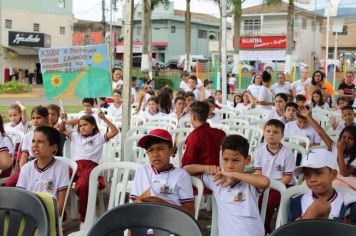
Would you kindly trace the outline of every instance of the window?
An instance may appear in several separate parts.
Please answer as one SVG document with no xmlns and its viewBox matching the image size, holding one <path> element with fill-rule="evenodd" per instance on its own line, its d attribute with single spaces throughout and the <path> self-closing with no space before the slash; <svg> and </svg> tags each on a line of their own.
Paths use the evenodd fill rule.
<svg viewBox="0 0 356 236">
<path fill-rule="evenodd" d="M 140 37 L 142 33 L 141 28 L 141 26 L 138 26 L 136 29 L 136 36 L 139 37 Z"/>
<path fill-rule="evenodd" d="M 60 25 L 59 31 L 61 35 L 64 35 L 65 33 L 65 27 L 61 26 Z"/>
<path fill-rule="evenodd" d="M 58 0 L 58 7 L 61 8 L 65 8 L 65 0 Z"/>
<path fill-rule="evenodd" d="M 176 31 L 176 26 L 171 26 L 171 33 L 175 33 Z"/>
<path fill-rule="evenodd" d="M 207 31 L 205 30 L 198 30 L 198 38 L 205 39 L 207 38 Z"/>
<path fill-rule="evenodd" d="M 319 31 L 321 34 L 322 30 L 322 23 L 320 21 L 319 26 Z"/>
<path fill-rule="evenodd" d="M 137 12 L 137 17 L 142 17 L 142 12 Z"/>
<path fill-rule="evenodd" d="M 259 19 L 253 19 L 255 20 L 251 19 L 253 20 L 245 20 L 244 23 L 244 29 L 245 33 L 252 33 L 258 31 L 260 31 L 261 27 L 261 20 Z"/>
<path fill-rule="evenodd" d="M 313 18 L 312 23 L 312 31 L 316 31 L 316 22 Z"/>
<path fill-rule="evenodd" d="M 217 39 L 217 35 L 216 32 L 210 31 L 209 34 L 209 40 L 216 40 Z"/>
<path fill-rule="evenodd" d="M 304 19 L 303 17 L 302 22 L 302 29 L 307 29 L 307 19 Z"/>
<path fill-rule="evenodd" d="M 40 24 L 36 23 L 34 23 L 33 26 L 33 31 L 35 32 L 39 32 L 40 30 Z"/>
<path fill-rule="evenodd" d="M 348 27 L 347 25 L 344 25 L 342 31 L 343 32 L 339 32 L 338 35 L 347 35 Z M 334 35 L 337 33 L 333 32 L 333 36 Z"/>
<path fill-rule="evenodd" d="M 5 19 L 5 28 L 7 28 L 11 29 L 12 27 L 12 20 L 8 19 Z"/>
</svg>

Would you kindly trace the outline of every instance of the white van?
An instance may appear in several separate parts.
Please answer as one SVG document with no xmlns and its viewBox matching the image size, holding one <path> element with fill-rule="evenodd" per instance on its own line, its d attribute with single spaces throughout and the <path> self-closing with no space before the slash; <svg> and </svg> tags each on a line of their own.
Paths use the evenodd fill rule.
<svg viewBox="0 0 356 236">
<path fill-rule="evenodd" d="M 201 59 L 204 60 L 204 59 L 207 60 L 207 58 L 203 55 L 190 55 L 190 62 L 191 70 L 195 71 L 195 67 L 197 60 Z M 177 66 L 181 69 L 185 69 L 184 68 L 185 55 L 180 55 L 178 63 L 179 66 Z"/>
</svg>

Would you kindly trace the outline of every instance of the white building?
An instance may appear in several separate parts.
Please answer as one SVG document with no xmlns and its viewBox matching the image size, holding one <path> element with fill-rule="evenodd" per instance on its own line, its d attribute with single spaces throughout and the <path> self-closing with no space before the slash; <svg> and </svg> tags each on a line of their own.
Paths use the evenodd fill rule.
<svg viewBox="0 0 356 236">
<path fill-rule="evenodd" d="M 72 27 L 73 23 L 72 4 L 72 0 L 38 0 L 34 1 L 22 0 L 0 0 L 0 82 L 9 81 L 10 77 L 22 79 L 30 77 L 30 74 L 39 68 L 38 48 L 45 47 L 64 47 L 72 45 Z M 39 75 L 37 79 L 41 80 Z"/>
</svg>

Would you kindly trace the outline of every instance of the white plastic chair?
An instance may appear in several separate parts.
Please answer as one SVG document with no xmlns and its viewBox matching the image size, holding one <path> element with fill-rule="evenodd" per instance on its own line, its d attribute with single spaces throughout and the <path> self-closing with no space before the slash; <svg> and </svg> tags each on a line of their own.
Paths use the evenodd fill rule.
<svg viewBox="0 0 356 236">
<path fill-rule="evenodd" d="M 294 156 L 294 162 L 295 164 L 297 160 L 297 156 L 299 152 L 303 158 L 307 153 L 306 149 L 301 145 L 289 142 L 282 142 L 283 145 L 291 149 L 292 149 Z"/>
<path fill-rule="evenodd" d="M 329 137 L 333 140 L 333 142 L 337 143 L 338 140 L 341 132 L 341 130 L 329 130 L 326 132 Z"/>
<path fill-rule="evenodd" d="M 131 136 L 127 138 L 126 139 L 124 143 L 124 160 L 127 161 L 134 162 L 142 164 L 146 162 L 148 160 L 145 160 L 145 154 L 146 156 L 145 150 L 137 146 L 137 142 L 140 141 L 138 140 L 144 136 L 142 133 L 141 135 L 137 135 Z"/>
<path fill-rule="evenodd" d="M 213 194 L 211 196 L 212 214 L 211 227 L 211 231 L 210 236 L 218 236 L 219 232 L 218 227 L 218 210 L 216 200 Z"/>
<path fill-rule="evenodd" d="M 177 128 L 178 124 L 178 119 L 174 117 L 170 116 L 161 116 L 163 117 L 151 118 L 147 121 L 149 122 L 153 122 L 155 123 L 166 122 L 164 123 L 168 122 L 174 124 Z"/>
<path fill-rule="evenodd" d="M 177 151 L 177 155 L 176 153 L 178 159 L 173 163 L 171 164 L 174 164 L 176 167 L 178 163 L 178 166 L 181 166 L 181 161 L 185 151 L 185 139 L 182 139 L 178 141 Z"/>
<path fill-rule="evenodd" d="M 160 128 L 158 129 L 164 129 L 168 131 L 172 131 L 177 128 L 177 125 L 171 122 L 167 121 L 159 121 L 161 122 L 154 121 L 150 121 L 150 119 L 147 123 L 143 124 L 143 127 L 147 126 L 151 126 L 156 128 L 156 129 Z"/>
<path fill-rule="evenodd" d="M 203 182 L 199 178 L 192 176 L 191 175 L 191 180 L 192 184 L 196 189 L 197 187 L 198 192 L 196 196 L 195 197 L 195 201 L 194 205 L 195 209 L 195 213 L 194 217 L 197 221 L 198 219 L 199 213 L 202 200 L 203 196 L 204 186 Z"/>
<path fill-rule="evenodd" d="M 214 113 L 218 115 L 219 115 L 222 120 L 225 119 L 232 119 L 237 117 L 236 112 L 232 110 L 233 111 L 229 110 L 222 109 L 220 110 L 215 110 Z"/>
<path fill-rule="evenodd" d="M 263 135 L 263 131 L 261 128 L 249 125 L 235 125 L 228 128 L 231 130 L 233 130 L 243 134 L 243 138 L 244 136 L 248 141 L 250 145 L 249 150 L 249 154 L 252 154 L 256 148 L 260 143 Z"/>
<path fill-rule="evenodd" d="M 10 138 L 14 148 L 14 152 L 12 158 L 14 160 L 19 160 L 20 150 L 22 143 L 22 141 L 24 137 L 24 133 L 21 131 L 10 128 L 5 128 L 5 132 L 8 137 Z M 17 143 L 19 143 L 19 145 L 17 149 L 16 148 Z M 15 156 L 14 157 L 15 151 L 17 155 Z M 15 164 L 14 169 L 16 166 Z"/>
<path fill-rule="evenodd" d="M 109 202 L 114 202 L 114 197 L 116 197 L 116 189 L 119 183 L 121 183 L 122 188 L 121 190 L 123 194 L 127 192 L 126 188 L 130 172 L 135 171 L 139 165 L 135 163 L 127 162 L 114 162 L 110 163 L 108 162 L 99 165 L 95 167 L 92 171 L 90 175 L 89 184 L 89 192 L 87 210 L 85 219 L 84 224 L 80 231 L 74 232 L 68 235 L 74 236 L 81 235 L 85 236 L 94 224 L 96 219 L 96 199 L 98 188 L 98 178 L 100 174 L 104 171 L 112 170 L 115 174 L 112 179 L 110 193 Z M 122 175 L 119 174 L 120 170 Z"/>
<path fill-rule="evenodd" d="M 226 133 L 229 129 L 229 126 L 224 124 L 218 123 L 210 123 L 210 127 L 222 130 Z"/>
<path fill-rule="evenodd" d="M 249 122 L 247 120 L 238 118 L 233 118 L 229 119 L 225 119 L 220 121 L 220 123 L 228 126 L 239 125 L 249 125 Z"/>
<path fill-rule="evenodd" d="M 306 136 L 302 135 L 298 135 L 295 134 L 291 135 L 284 135 L 282 142 L 287 142 L 296 144 L 304 146 L 305 144 L 305 148 L 306 152 L 308 152 L 310 147 L 310 139 Z"/>
<path fill-rule="evenodd" d="M 127 131 L 126 137 L 134 136 L 135 135 L 141 135 L 146 134 L 150 131 L 154 129 L 158 129 L 156 128 L 158 127 L 145 125 L 143 126 L 135 127 L 131 127 L 128 132 Z"/>
<path fill-rule="evenodd" d="M 314 113 L 312 114 L 313 118 L 317 121 L 324 130 L 327 130 L 329 126 L 329 118 L 325 115 L 319 114 L 319 110 L 318 109 L 318 113 Z"/>
</svg>

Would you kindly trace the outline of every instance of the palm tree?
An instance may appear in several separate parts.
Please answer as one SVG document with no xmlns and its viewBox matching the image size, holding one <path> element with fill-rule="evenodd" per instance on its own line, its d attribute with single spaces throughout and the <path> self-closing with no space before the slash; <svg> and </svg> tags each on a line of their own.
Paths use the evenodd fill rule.
<svg viewBox="0 0 356 236">
<path fill-rule="evenodd" d="M 151 79 L 152 78 L 152 74 L 151 45 L 152 40 L 151 29 L 151 22 L 152 12 L 158 5 L 162 4 L 166 6 L 170 4 L 169 0 L 144 0 L 142 6 L 142 24 L 141 22 L 142 28 L 142 50 L 141 67 L 141 71 L 149 71 L 149 75 Z"/>
<path fill-rule="evenodd" d="M 184 66 L 184 70 L 188 71 L 189 73 L 191 70 L 190 62 L 191 44 L 191 17 L 190 4 L 190 0 L 186 0 L 185 22 L 185 53 Z"/>
<path fill-rule="evenodd" d="M 286 53 L 285 62 L 286 60 L 284 73 L 290 73 L 291 63 L 292 48 L 293 40 L 294 21 L 293 17 L 294 13 L 294 4 L 296 0 L 288 0 L 288 7 L 287 26 L 287 38 Z M 268 5 L 273 5 L 282 4 L 283 0 L 264 0 L 262 1 Z"/>
</svg>

